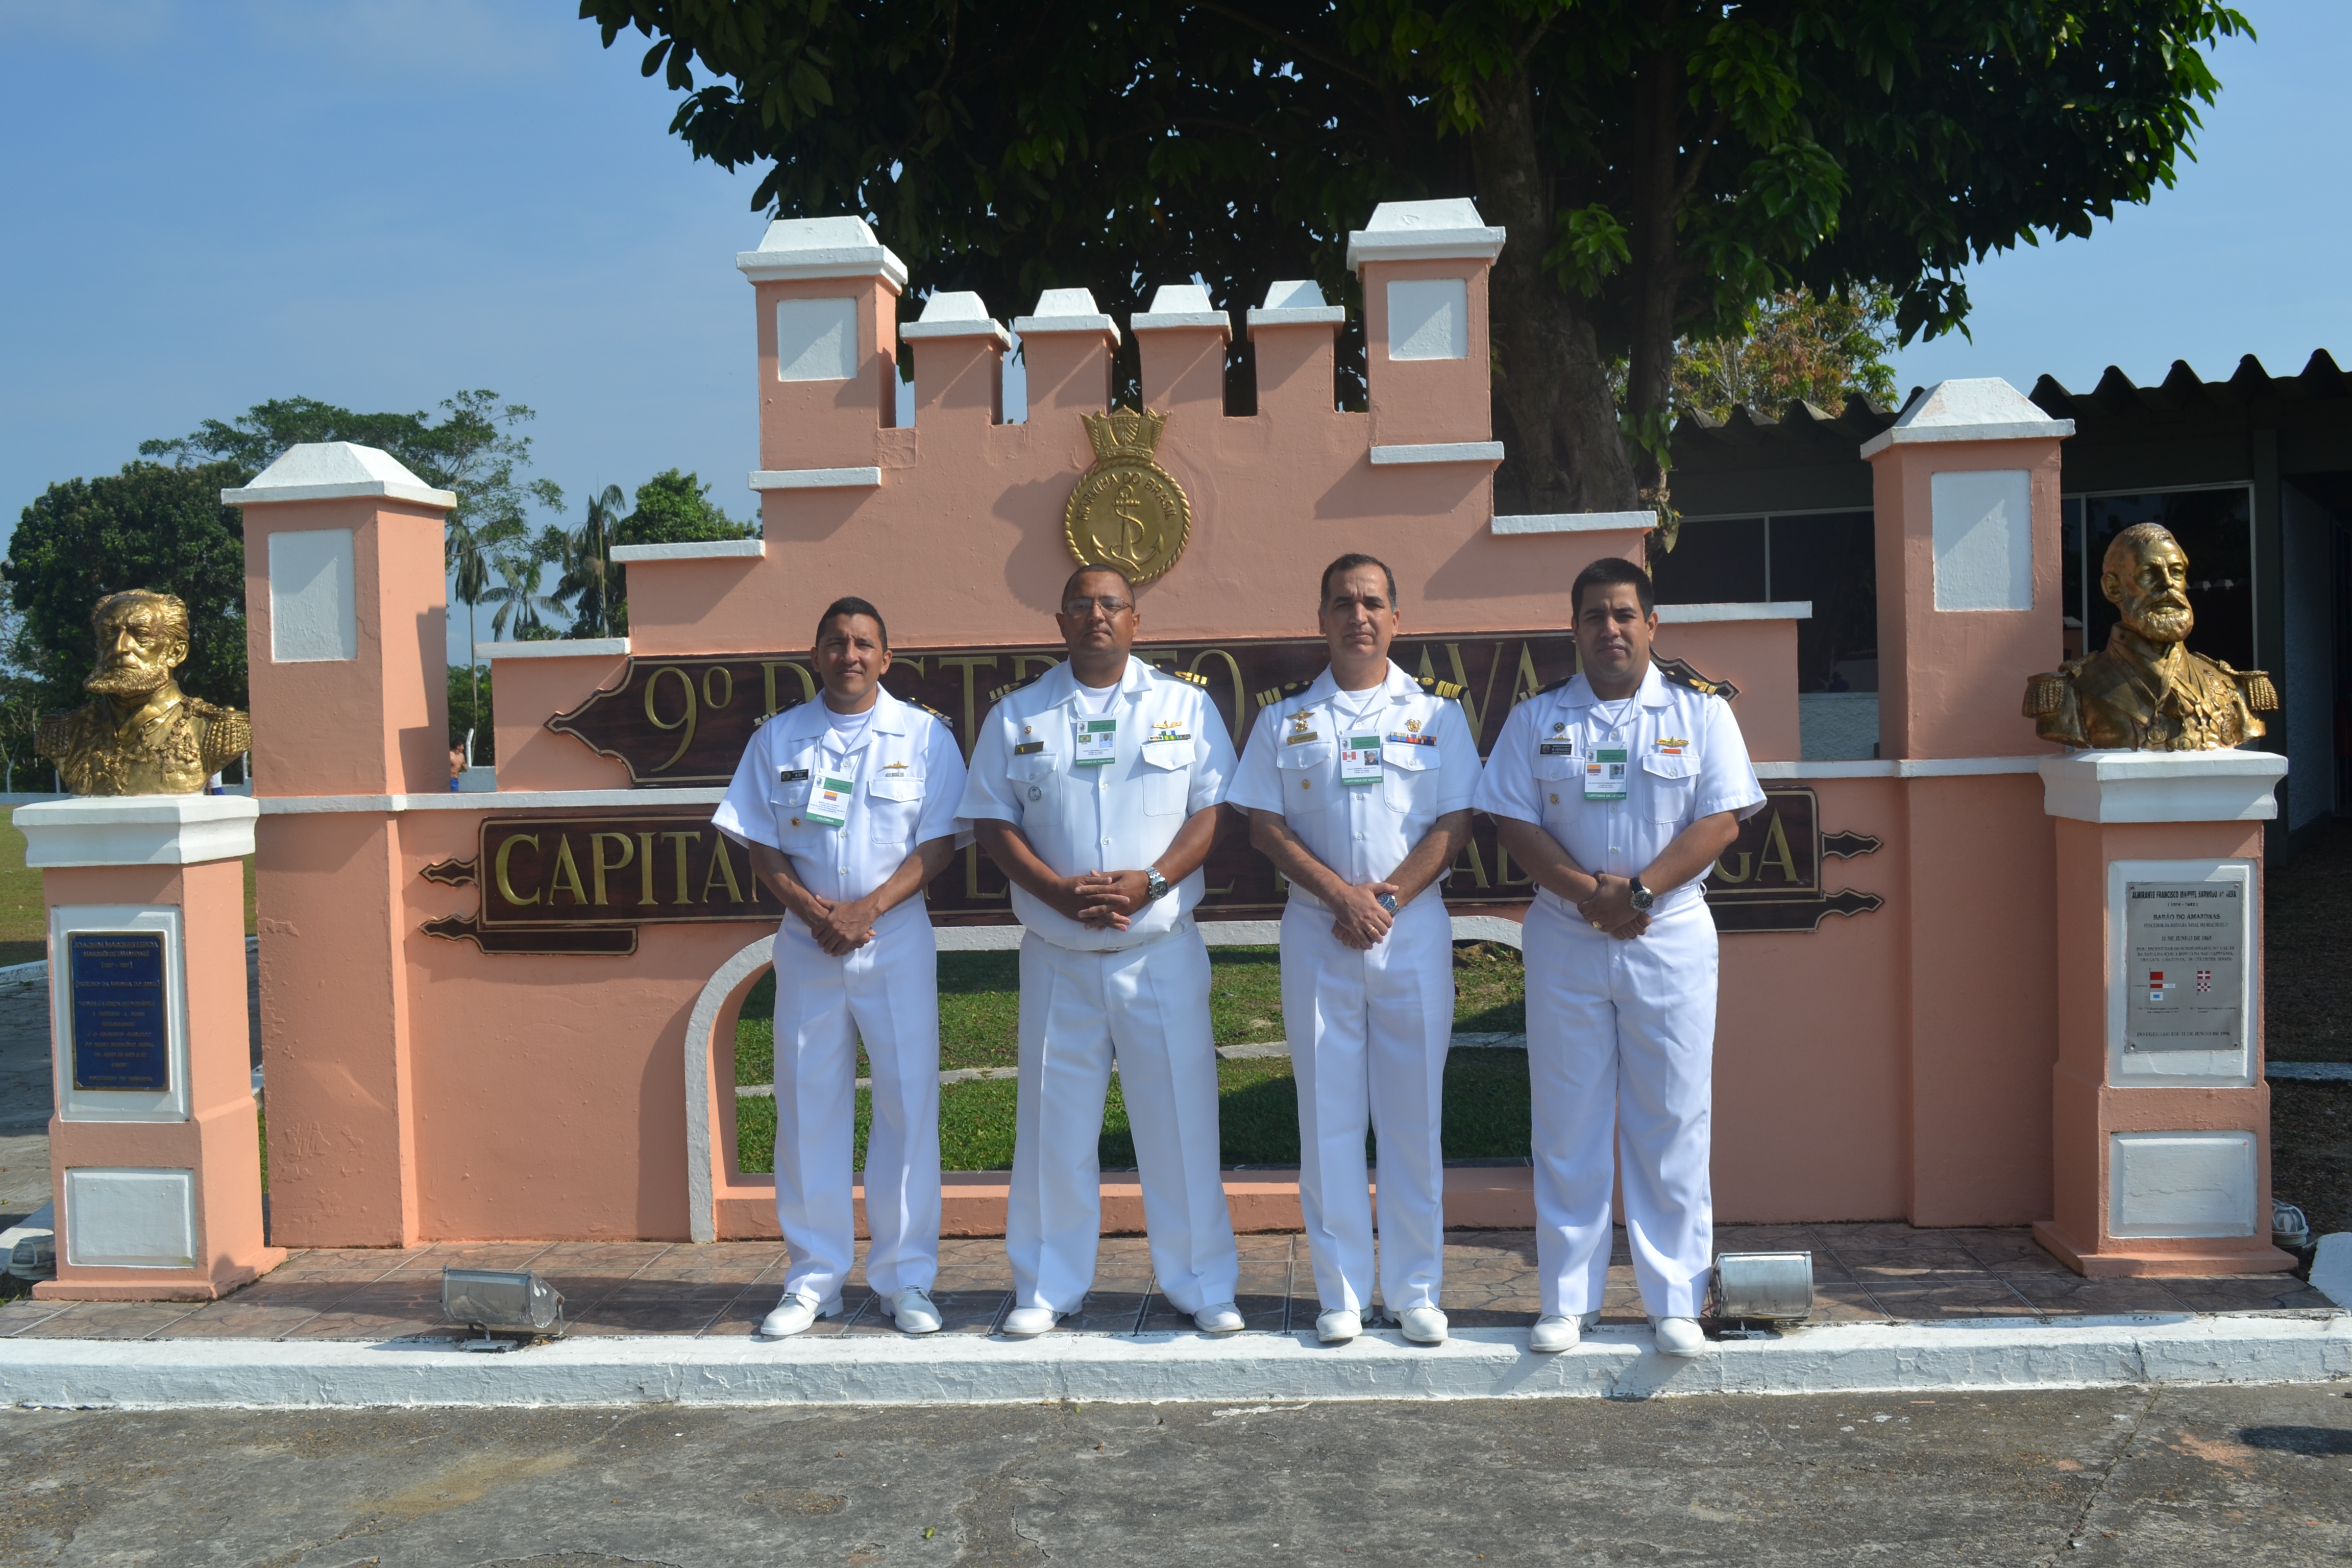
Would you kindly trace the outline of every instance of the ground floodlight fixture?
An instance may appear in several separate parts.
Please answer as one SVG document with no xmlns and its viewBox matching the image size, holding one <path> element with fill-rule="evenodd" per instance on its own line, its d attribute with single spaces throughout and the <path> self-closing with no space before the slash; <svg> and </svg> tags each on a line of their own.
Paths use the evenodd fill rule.
<svg viewBox="0 0 2352 1568">
<path fill-rule="evenodd" d="M 1717 1317 L 1775 1323 L 1796 1323 L 1810 1316 L 1813 1307 L 1813 1270 L 1810 1251 L 1719 1254 L 1716 1260 L 1714 1287 Z"/>
<path fill-rule="evenodd" d="M 445 1314 L 451 1321 L 463 1323 L 482 1337 L 460 1342 L 467 1350 L 508 1351 L 534 1337 L 560 1337 L 565 1332 L 562 1295 L 533 1272 L 444 1268 L 442 1298 Z"/>
</svg>

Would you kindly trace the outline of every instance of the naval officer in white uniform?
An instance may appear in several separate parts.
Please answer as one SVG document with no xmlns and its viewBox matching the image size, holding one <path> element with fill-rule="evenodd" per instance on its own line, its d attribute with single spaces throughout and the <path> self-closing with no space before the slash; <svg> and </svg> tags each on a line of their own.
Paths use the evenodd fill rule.
<svg viewBox="0 0 2352 1568">
<path fill-rule="evenodd" d="M 1381 1295 L 1407 1340 L 1436 1344 L 1448 1335 L 1439 1301 L 1443 1253 L 1442 1084 L 1455 1009 L 1451 926 L 1440 887 L 1467 838 L 1480 766 L 1473 736 L 1452 684 L 1413 679 L 1388 658 L 1399 620 L 1393 574 L 1374 557 L 1348 553 L 1324 570 L 1318 617 L 1330 654 L 1326 672 L 1264 708 L 1246 745 L 1228 802 L 1250 814 L 1253 842 L 1290 882 L 1280 937 L 1283 1011 L 1297 1084 L 1301 1136 L 1300 1194 L 1321 1311 L 1317 1332 L 1325 1343 L 1354 1339 L 1370 1308 L 1375 1247 L 1363 1152 L 1368 1120 L 1378 1140 Z"/>
<path fill-rule="evenodd" d="M 1013 1337 L 1043 1333 L 1082 1302 L 1094 1278 L 1100 1221 L 1097 1143 L 1114 1054 L 1136 1144 L 1151 1258 L 1161 1293 L 1206 1332 L 1239 1331 L 1237 1253 L 1221 1176 L 1216 1067 L 1209 1005 L 1210 964 L 1192 912 L 1204 892 L 1201 868 L 1213 846 L 1235 757 L 1223 721 L 1197 678 L 1163 673 L 1129 656 L 1139 623 L 1131 584 L 1115 570 L 1082 567 L 1066 584 L 1057 621 L 1070 653 L 1067 661 L 1000 692 L 976 742 L 961 813 L 1010 882 L 1013 908 L 1027 930 L 1021 948 L 1017 1131 L 1005 1237 L 1015 1298 L 1001 1329 Z"/>
<path fill-rule="evenodd" d="M 1765 798 L 1727 701 L 1664 679 L 1650 659 L 1656 620 L 1654 584 L 1641 568 L 1607 557 L 1582 571 L 1570 590 L 1581 673 L 1520 701 L 1497 738 L 1475 803 L 1496 818 L 1502 845 L 1538 886 L 1524 933 L 1540 1310 L 1530 1349 L 1567 1350 L 1600 1314 L 1610 1257 L 1612 1163 L 1622 1173 L 1625 1222 L 1635 1273 L 1661 1352 L 1696 1355 L 1706 1343 L 1696 1320 L 1707 1289 L 1713 1243 L 1709 1174 L 1712 1048 L 1717 1010 L 1717 937 L 1700 884 Z"/>
<path fill-rule="evenodd" d="M 824 612 L 812 657 L 824 695 L 774 715 L 756 731 L 713 820 L 718 829 L 751 846 L 754 871 L 787 910 L 774 942 L 775 1181 L 779 1223 L 791 1257 L 782 1300 L 762 1322 L 763 1334 L 792 1335 L 840 1310 L 842 1285 L 854 1262 L 853 1151 L 856 1064 L 861 1037 L 872 1068 L 872 1122 L 866 1159 L 867 1281 L 900 1331 L 926 1334 L 942 1327 L 929 1291 L 937 1274 L 940 1213 L 936 947 L 921 891 L 971 837 L 955 819 L 966 776 L 959 745 L 942 715 L 895 698 L 878 683 L 891 662 L 881 615 L 864 599 L 842 598 Z"/>
</svg>

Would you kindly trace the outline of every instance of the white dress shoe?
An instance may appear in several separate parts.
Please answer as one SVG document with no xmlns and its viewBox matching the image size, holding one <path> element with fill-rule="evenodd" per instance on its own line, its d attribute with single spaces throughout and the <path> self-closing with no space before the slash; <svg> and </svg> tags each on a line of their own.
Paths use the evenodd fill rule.
<svg viewBox="0 0 2352 1568">
<path fill-rule="evenodd" d="M 772 1338 L 787 1337 L 803 1332 L 820 1318 L 836 1315 L 842 1310 L 838 1297 L 830 1303 L 821 1304 L 798 1292 L 787 1296 L 761 1321 L 761 1334 Z"/>
<path fill-rule="evenodd" d="M 893 1319 L 900 1331 L 916 1335 L 938 1332 L 943 1325 L 942 1317 L 927 1292 L 922 1288 L 908 1287 L 880 1303 L 883 1314 Z"/>
<path fill-rule="evenodd" d="M 1397 1314 L 1397 1321 L 1404 1339 L 1416 1343 L 1433 1344 L 1444 1342 L 1448 1336 L 1448 1321 L 1443 1311 L 1432 1305 L 1405 1309 Z"/>
<path fill-rule="evenodd" d="M 1581 1324 L 1580 1319 L 1572 1316 L 1549 1315 L 1539 1318 L 1530 1330 L 1528 1349 L 1538 1353 L 1553 1353 L 1574 1348 L 1580 1342 Z"/>
<path fill-rule="evenodd" d="M 1316 1322 L 1318 1342 L 1328 1344 L 1348 1342 L 1359 1336 L 1362 1329 L 1361 1318 L 1357 1311 L 1345 1309 L 1334 1309 L 1321 1313 Z"/>
<path fill-rule="evenodd" d="M 1229 1302 L 1205 1307 L 1192 1315 L 1196 1329 L 1204 1333 L 1223 1334 L 1236 1332 L 1244 1329 L 1245 1321 L 1234 1304 Z"/>
<path fill-rule="evenodd" d="M 999 1329 L 1004 1336 L 1018 1338 L 1034 1337 L 1048 1332 L 1056 1325 L 1060 1314 L 1052 1310 L 1040 1307 L 1015 1308 L 1007 1313 Z"/>
<path fill-rule="evenodd" d="M 1662 1354 L 1681 1357 L 1692 1357 L 1701 1354 L 1706 1349 L 1706 1342 L 1696 1319 L 1685 1316 L 1652 1318 L 1657 1352 Z"/>
</svg>

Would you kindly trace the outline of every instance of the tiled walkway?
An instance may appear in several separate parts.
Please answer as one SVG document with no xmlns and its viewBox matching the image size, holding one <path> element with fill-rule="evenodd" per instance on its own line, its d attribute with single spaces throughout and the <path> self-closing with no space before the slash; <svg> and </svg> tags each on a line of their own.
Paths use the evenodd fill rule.
<svg viewBox="0 0 2352 1568">
<path fill-rule="evenodd" d="M 575 1334 L 751 1335 L 780 1296 L 785 1259 L 780 1244 L 523 1244 L 302 1251 L 263 1279 L 221 1301 L 197 1304 L 13 1301 L 0 1307 L 0 1338 L 376 1340 L 451 1333 L 439 1310 L 440 1270 L 448 1266 L 535 1269 L 563 1292 Z M 1927 1230 L 1887 1224 L 1727 1228 L 1718 1235 L 1719 1250 L 1811 1250 L 1814 1258 L 1818 1321 L 1922 1321 L 2327 1309 L 2326 1299 L 2288 1275 L 2086 1281 L 2038 1248 L 2024 1229 Z M 1524 1327 L 1536 1316 L 1533 1238 L 1526 1232 L 1451 1232 L 1443 1302 L 1454 1327 Z M 1243 1236 L 1239 1304 L 1255 1331 L 1310 1330 L 1318 1310 L 1307 1245 L 1297 1235 Z M 1066 1331 L 1122 1334 L 1191 1327 L 1157 1294 L 1142 1237 L 1104 1238 L 1095 1289 Z M 1009 1273 L 999 1240 L 947 1240 L 935 1296 L 951 1333 L 989 1334 L 1008 1307 Z M 814 1336 L 891 1333 L 859 1270 L 845 1293 L 845 1313 L 809 1331 Z M 1642 1313 L 1620 1232 L 1603 1321 L 1639 1322 Z"/>
</svg>

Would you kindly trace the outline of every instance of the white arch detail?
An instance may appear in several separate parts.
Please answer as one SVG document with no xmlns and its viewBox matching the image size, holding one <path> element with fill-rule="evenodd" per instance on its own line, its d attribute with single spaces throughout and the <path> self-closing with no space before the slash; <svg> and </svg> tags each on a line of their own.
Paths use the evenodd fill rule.
<svg viewBox="0 0 2352 1568">
<path fill-rule="evenodd" d="M 713 1180 L 714 1134 L 711 1123 L 711 1060 L 712 1038 L 719 1009 L 729 995 L 746 979 L 772 962 L 772 933 L 750 943 L 718 967 L 698 995 L 688 1020 L 684 1053 L 687 1117 L 687 1153 L 690 1237 L 698 1244 L 717 1240 Z"/>
</svg>

